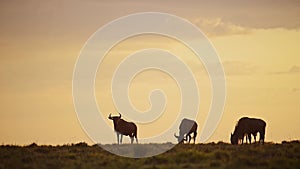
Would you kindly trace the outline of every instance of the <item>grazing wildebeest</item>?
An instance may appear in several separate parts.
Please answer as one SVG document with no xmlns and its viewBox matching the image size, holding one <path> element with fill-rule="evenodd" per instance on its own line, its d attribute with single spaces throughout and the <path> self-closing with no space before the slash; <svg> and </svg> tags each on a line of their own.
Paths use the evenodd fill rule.
<svg viewBox="0 0 300 169">
<path fill-rule="evenodd" d="M 136 138 L 136 142 L 138 143 L 137 134 L 137 126 L 132 122 L 128 122 L 122 119 L 121 120 L 121 115 L 119 112 L 119 116 L 113 116 L 112 118 L 111 113 L 108 118 L 111 120 L 113 120 L 114 128 L 115 131 L 117 135 L 118 144 L 121 143 L 122 145 L 122 139 L 123 135 L 128 136 L 131 138 L 131 144 L 133 143 L 134 137 Z M 120 135 L 120 139 L 119 141 L 119 137 Z"/>
<path fill-rule="evenodd" d="M 260 142 L 264 143 L 265 135 L 266 122 L 260 119 L 245 117 L 244 117 L 240 119 L 235 127 L 234 133 L 232 134 L 231 132 L 231 143 L 234 144 L 238 144 L 239 140 L 242 140 L 242 144 L 243 144 L 244 136 L 246 136 L 246 140 L 247 142 L 247 136 L 250 144 L 251 144 L 251 133 L 254 137 L 255 143 L 256 141 L 256 137 L 258 132 L 260 135 L 259 142 Z"/>
<path fill-rule="evenodd" d="M 178 140 L 178 143 L 184 143 L 184 141 L 188 141 L 188 143 L 190 143 L 191 137 L 192 132 L 193 134 L 193 139 L 195 144 L 195 140 L 197 135 L 197 128 L 198 126 L 196 122 L 195 121 L 184 118 L 181 122 L 180 126 L 179 127 L 179 137 L 178 135 L 177 137 L 175 132 L 174 135 Z"/>
</svg>

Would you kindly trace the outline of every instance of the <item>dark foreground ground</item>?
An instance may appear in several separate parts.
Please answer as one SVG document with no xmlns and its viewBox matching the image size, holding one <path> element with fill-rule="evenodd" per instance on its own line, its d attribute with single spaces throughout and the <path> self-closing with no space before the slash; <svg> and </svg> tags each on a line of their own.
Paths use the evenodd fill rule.
<svg viewBox="0 0 300 169">
<path fill-rule="evenodd" d="M 123 169 L 128 168 L 132 169 L 141 168 L 146 169 L 167 168 L 171 169 L 184 168 L 188 169 L 193 168 L 226 168 L 230 169 L 239 168 L 269 168 L 275 169 L 300 168 L 300 141 L 292 141 L 278 144 L 267 143 L 263 145 L 232 145 L 224 143 L 217 143 L 189 145 L 178 145 L 166 153 L 156 156 L 147 158 L 135 159 L 116 156 L 107 152 L 96 145 L 92 146 L 88 146 L 84 143 L 60 146 L 37 146 L 35 143 L 28 146 L 12 146 L 4 145 L 0 146 L 0 169 L 21 169 L 25 168 L 36 169 L 85 169 L 103 168 L 114 169 Z M 154 144 L 149 146 L 158 146 Z"/>
</svg>

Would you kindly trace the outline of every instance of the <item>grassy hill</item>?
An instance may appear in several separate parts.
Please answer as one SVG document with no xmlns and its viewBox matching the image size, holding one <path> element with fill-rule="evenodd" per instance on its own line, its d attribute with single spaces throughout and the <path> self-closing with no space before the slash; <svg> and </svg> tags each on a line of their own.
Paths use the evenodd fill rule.
<svg viewBox="0 0 300 169">
<path fill-rule="evenodd" d="M 116 156 L 102 149 L 98 145 L 89 146 L 83 143 L 59 146 L 40 146 L 33 144 L 26 146 L 22 146 L 4 145 L 0 146 L 0 169 L 48 169 L 91 169 L 96 168 L 119 169 L 133 168 L 152 169 L 169 169 L 184 168 L 188 169 L 193 168 L 213 168 L 211 169 L 226 168 L 230 169 L 239 168 L 260 168 L 265 169 L 299 168 L 300 164 L 300 141 L 292 141 L 279 144 L 267 143 L 263 145 L 256 144 L 246 145 L 232 145 L 224 143 L 194 144 L 186 145 L 178 145 L 165 153 L 157 156 L 147 158 L 135 159 Z M 149 144 L 150 147 L 159 145 L 153 144 Z M 159 146 L 165 146 L 163 144 Z"/>
</svg>

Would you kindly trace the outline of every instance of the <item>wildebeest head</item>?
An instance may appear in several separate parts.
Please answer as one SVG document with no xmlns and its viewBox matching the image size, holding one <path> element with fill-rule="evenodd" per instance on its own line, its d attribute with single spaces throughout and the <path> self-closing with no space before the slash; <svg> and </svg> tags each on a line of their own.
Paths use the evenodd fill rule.
<svg viewBox="0 0 300 169">
<path fill-rule="evenodd" d="M 235 144 L 233 145 L 238 144 L 238 138 L 237 134 L 232 134 L 231 132 L 231 138 L 230 136 L 231 144 Z"/>
<path fill-rule="evenodd" d="M 119 116 L 114 116 L 112 117 L 110 113 L 109 116 L 108 118 L 111 120 L 116 121 L 120 119 L 121 119 L 121 114 L 119 112 Z"/>
<path fill-rule="evenodd" d="M 179 144 L 184 143 L 185 140 L 186 142 L 186 140 L 183 135 L 181 135 L 177 136 L 175 132 L 174 134 L 174 137 L 177 138 Z"/>
</svg>

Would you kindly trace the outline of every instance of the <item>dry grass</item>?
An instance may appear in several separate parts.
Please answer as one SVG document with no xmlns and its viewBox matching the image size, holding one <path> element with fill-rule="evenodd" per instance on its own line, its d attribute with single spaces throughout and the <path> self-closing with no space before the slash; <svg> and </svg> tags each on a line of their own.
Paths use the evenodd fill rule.
<svg viewBox="0 0 300 169">
<path fill-rule="evenodd" d="M 224 143 L 216 143 L 189 145 L 178 145 L 166 153 L 157 156 L 146 158 L 134 159 L 116 156 L 102 149 L 96 145 L 90 147 L 84 143 L 60 146 L 40 146 L 33 144 L 26 146 L 18 146 L 4 145 L 0 146 L 0 169 L 48 169 L 90 169 L 97 168 L 120 169 L 133 168 L 154 169 L 159 168 L 163 169 L 186 168 L 210 168 L 214 169 L 221 168 L 260 168 L 265 169 L 288 168 L 299 168 L 300 164 L 300 145 L 299 141 L 294 141 L 290 142 L 284 142 L 280 144 L 267 143 L 263 145 L 256 144 L 248 145 L 232 145 Z M 163 146 L 165 145 L 150 144 L 148 146 Z"/>
</svg>

